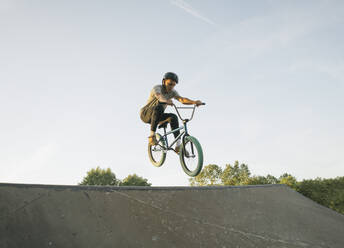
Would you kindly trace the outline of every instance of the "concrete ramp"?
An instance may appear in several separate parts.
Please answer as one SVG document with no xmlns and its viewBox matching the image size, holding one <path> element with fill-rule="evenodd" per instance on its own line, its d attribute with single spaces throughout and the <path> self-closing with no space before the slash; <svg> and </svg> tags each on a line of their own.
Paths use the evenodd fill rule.
<svg viewBox="0 0 344 248">
<path fill-rule="evenodd" d="M 89 248 L 116 247 L 220 247 L 251 248 L 284 247 L 288 248 L 307 247 L 313 248 L 320 247 L 344 248 L 344 216 L 316 203 L 285 186 L 281 185 L 231 187 L 107 187 L 0 184 L 0 248 L 51 247 L 66 248 L 91 247 Z"/>
</svg>

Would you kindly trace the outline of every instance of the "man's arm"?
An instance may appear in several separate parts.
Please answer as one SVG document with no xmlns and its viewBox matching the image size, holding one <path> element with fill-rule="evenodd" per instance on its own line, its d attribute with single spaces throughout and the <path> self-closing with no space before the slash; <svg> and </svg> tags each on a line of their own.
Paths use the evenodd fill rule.
<svg viewBox="0 0 344 248">
<path fill-rule="evenodd" d="M 176 98 L 177 100 L 183 104 L 189 105 L 196 104 L 197 106 L 202 104 L 203 103 L 199 100 L 197 100 L 195 101 L 188 98 L 179 96 L 179 97 Z"/>
</svg>

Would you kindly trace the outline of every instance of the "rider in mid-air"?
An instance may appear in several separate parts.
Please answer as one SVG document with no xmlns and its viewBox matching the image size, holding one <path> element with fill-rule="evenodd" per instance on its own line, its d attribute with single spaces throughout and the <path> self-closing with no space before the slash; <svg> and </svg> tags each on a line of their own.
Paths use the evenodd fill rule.
<svg viewBox="0 0 344 248">
<path fill-rule="evenodd" d="M 171 72 L 167 72 L 164 76 L 162 81 L 162 85 L 158 85 L 154 86 L 150 93 L 148 100 L 145 106 L 141 108 L 140 113 L 140 117 L 142 121 L 151 125 L 151 132 L 149 138 L 149 145 L 155 145 L 158 143 L 156 139 L 155 133 L 159 122 L 171 117 L 171 129 L 173 130 L 179 127 L 178 118 L 175 114 L 171 113 L 163 113 L 168 105 L 173 105 L 172 98 L 173 98 L 184 104 L 189 105 L 195 104 L 197 106 L 202 105 L 202 102 L 199 100 L 195 101 L 189 99 L 185 97 L 181 97 L 178 93 L 174 88 L 178 81 L 178 77 L 175 73 Z M 176 143 L 175 150 L 177 153 L 180 151 L 181 143 L 179 138 Z M 175 138 L 179 135 L 179 131 L 173 133 Z"/>
</svg>

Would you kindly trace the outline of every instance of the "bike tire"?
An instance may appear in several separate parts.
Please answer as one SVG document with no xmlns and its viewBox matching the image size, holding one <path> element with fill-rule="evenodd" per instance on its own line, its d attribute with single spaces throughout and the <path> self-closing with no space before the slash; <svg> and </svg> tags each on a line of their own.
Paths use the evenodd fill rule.
<svg viewBox="0 0 344 248">
<path fill-rule="evenodd" d="M 162 151 L 162 153 L 160 159 L 155 159 L 152 153 L 153 148 L 158 146 L 151 146 L 149 143 L 148 145 L 148 155 L 151 162 L 154 166 L 158 167 L 162 166 L 165 161 L 166 157 L 166 152 Z M 159 143 L 161 146 L 166 147 L 166 144 L 164 139 L 162 139 L 160 134 L 156 133 L 156 138 L 159 142 L 160 138 L 161 140 Z"/>
<path fill-rule="evenodd" d="M 192 170 L 189 169 L 185 161 L 185 155 L 184 144 L 183 142 L 183 146 L 179 155 L 181 165 L 185 173 L 190 176 L 193 177 L 197 176 L 201 171 L 203 166 L 203 153 L 202 148 L 199 142 L 195 137 L 191 136 L 185 136 L 184 139 L 185 143 L 190 142 L 193 144 L 196 149 L 198 155 L 198 159 L 196 168 Z"/>
</svg>

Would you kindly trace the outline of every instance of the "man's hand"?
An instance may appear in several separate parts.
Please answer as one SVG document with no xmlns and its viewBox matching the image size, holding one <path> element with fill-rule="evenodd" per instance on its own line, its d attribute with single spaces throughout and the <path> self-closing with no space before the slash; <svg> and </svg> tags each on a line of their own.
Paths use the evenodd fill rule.
<svg viewBox="0 0 344 248">
<path fill-rule="evenodd" d="M 203 104 L 202 101 L 198 100 L 197 101 L 196 100 L 194 104 L 198 107 L 198 106 Z"/>
</svg>

